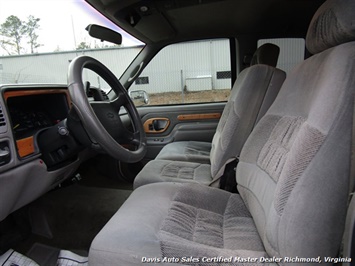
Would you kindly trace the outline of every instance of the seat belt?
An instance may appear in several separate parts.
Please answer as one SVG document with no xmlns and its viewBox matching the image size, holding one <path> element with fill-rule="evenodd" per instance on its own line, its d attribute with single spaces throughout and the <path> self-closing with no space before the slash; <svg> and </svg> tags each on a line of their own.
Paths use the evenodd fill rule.
<svg viewBox="0 0 355 266">
<path fill-rule="evenodd" d="M 224 189 L 225 188 L 220 186 L 222 181 L 224 187 L 225 183 L 226 185 L 226 179 L 227 175 L 232 174 L 231 172 L 234 172 L 234 178 L 235 180 L 235 174 L 236 166 L 239 161 L 239 157 L 235 158 L 231 158 L 225 163 L 223 174 L 218 174 L 213 178 L 209 184 L 209 186 L 216 187 Z M 220 180 L 224 179 L 223 180 L 223 181 Z"/>
<path fill-rule="evenodd" d="M 239 161 L 239 157 L 237 157 L 237 158 L 230 162 L 226 165 L 225 170 L 222 176 L 220 177 L 219 184 L 220 189 L 222 189 L 233 193 L 237 193 L 236 171 L 236 168 Z"/>
<path fill-rule="evenodd" d="M 346 258 L 350 258 L 355 259 L 355 200 L 354 194 L 355 186 L 355 129 L 355 96 L 354 94 L 353 101 L 352 138 L 351 141 L 351 160 L 350 167 L 349 190 L 349 201 L 345 227 L 343 238 L 342 246 L 342 250 L 340 252 L 341 257 Z M 349 266 L 353 263 L 349 262 L 341 264 Z"/>
</svg>

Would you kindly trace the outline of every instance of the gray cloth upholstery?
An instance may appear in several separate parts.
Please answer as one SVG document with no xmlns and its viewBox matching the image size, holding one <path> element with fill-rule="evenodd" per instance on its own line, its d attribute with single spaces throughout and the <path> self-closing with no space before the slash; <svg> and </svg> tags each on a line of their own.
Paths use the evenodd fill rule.
<svg viewBox="0 0 355 266">
<path fill-rule="evenodd" d="M 135 179 L 134 184 L 134 189 L 146 184 L 160 182 L 168 182 L 191 183 L 200 183 L 205 185 L 209 185 L 212 181 L 211 172 L 211 167 L 209 164 L 205 164 L 189 162 L 184 162 L 165 160 L 154 160 L 147 163 L 139 174 L 139 177 Z"/>
<path fill-rule="evenodd" d="M 351 75 L 355 70 L 355 42 L 350 42 L 327 50 L 308 59 L 289 74 L 277 98 L 265 116 L 256 127 L 243 148 L 237 170 L 238 189 L 253 217 L 268 254 L 272 256 L 284 255 L 295 256 L 302 254 L 307 257 L 317 254 L 321 256 L 336 256 L 341 240 L 346 212 L 350 156 L 352 106 L 355 84 L 354 79 Z"/>
<path fill-rule="evenodd" d="M 327 49 L 343 43 L 349 42 L 354 40 L 355 30 L 355 17 L 354 13 L 355 3 L 354 1 L 342 0 L 345 4 L 338 0 L 331 0 L 333 1 L 328 1 L 320 8 L 318 10 L 311 22 L 307 33 L 306 44 L 308 51 L 314 54 L 319 53 Z"/>
<path fill-rule="evenodd" d="M 256 65 L 248 68 L 241 72 L 236 83 L 236 87 L 232 90 L 230 98 L 223 112 L 215 134 L 213 138 L 210 157 L 211 163 L 211 174 L 213 178 L 220 177 L 223 173 L 226 164 L 240 155 L 240 152 L 248 136 L 257 122 L 257 118 L 261 118 L 264 114 L 259 111 L 263 109 L 266 113 L 266 108 L 260 107 L 270 106 L 274 100 L 286 76 L 284 71 L 265 65 Z"/>
<path fill-rule="evenodd" d="M 89 265 L 141 265 L 145 258 L 156 258 L 160 260 L 159 265 L 170 265 L 172 264 L 161 262 L 164 257 L 170 258 L 175 257 L 215 257 L 219 256 L 228 257 L 232 256 L 249 257 L 256 257 L 267 256 L 253 220 L 239 195 L 230 193 L 214 188 L 209 188 L 196 184 L 179 184 L 166 182 L 148 185 L 138 188 L 117 212 L 94 240 L 90 248 Z M 218 263 L 214 264 L 201 262 L 200 264 L 193 263 L 193 265 L 230 265 L 230 263 Z M 212 197 L 219 200 L 206 200 Z"/>
<path fill-rule="evenodd" d="M 209 142 L 193 141 L 180 141 L 174 142 L 168 144 L 164 146 L 155 159 L 163 160 L 186 161 L 195 162 L 199 163 L 210 164 L 210 151 L 213 144 Z"/>
<path fill-rule="evenodd" d="M 198 184 L 159 183 L 143 186 L 133 192 L 128 200 L 92 243 L 88 261 L 94 265 L 136 265 L 141 263 L 142 256 L 162 258 L 183 255 L 196 257 L 233 256 L 298 258 L 297 265 L 305 264 L 303 260 L 320 257 L 324 261 L 324 257 L 337 257 L 341 244 L 347 207 L 350 170 L 352 117 L 355 86 L 355 33 L 350 41 L 325 50 L 309 58 L 300 64 L 289 74 L 273 104 L 251 133 L 242 150 L 236 174 L 240 196 Z M 316 13 L 314 20 L 325 20 L 332 8 L 340 9 L 351 8 L 351 13 L 355 14 L 355 6 L 351 4 L 353 0 L 331 0 L 319 9 L 325 11 Z M 350 20 L 342 24 L 352 28 Z M 325 26 L 321 24 L 316 30 L 322 31 Z M 231 265 L 244 265 L 244 262 L 235 262 Z M 339 33 L 347 34 L 348 30 L 343 30 Z M 320 34 L 310 34 L 315 38 Z M 280 265 L 287 264 L 285 260 Z M 194 265 L 209 265 L 202 263 Z"/>
<path fill-rule="evenodd" d="M 164 146 L 155 159 L 195 162 L 205 164 L 210 164 L 210 153 L 212 146 L 212 144 L 208 142 L 190 141 L 181 141 L 168 144 Z M 251 65 L 262 64 L 276 67 L 279 55 L 280 49 L 276 44 L 267 43 L 260 46 L 253 55 Z M 273 100 L 275 99 L 283 80 L 279 80 L 274 86 L 273 89 L 269 89 L 262 105 L 255 107 L 260 111 L 254 122 L 257 122 L 267 110 L 270 106 Z M 249 102 L 251 98 L 240 98 L 240 102 Z M 280 79 L 284 79 L 282 71 L 278 75 Z M 229 99 L 235 100 L 231 95 Z M 238 81 L 233 85 L 236 87 Z"/>
<path fill-rule="evenodd" d="M 196 168 L 195 164 L 199 164 L 205 168 L 209 167 L 211 171 L 203 176 L 198 176 L 198 172 L 194 172 L 194 181 L 203 181 L 202 183 L 208 185 L 213 180 L 221 176 L 227 163 L 239 156 L 242 147 L 255 124 L 257 118 L 264 116 L 259 110 L 266 112 L 266 106 L 269 107 L 275 98 L 285 78 L 285 73 L 278 69 L 265 65 L 256 65 L 246 69 L 240 73 L 226 105 L 224 109 L 213 139 L 209 158 L 210 162 L 209 166 L 207 160 L 203 161 L 203 155 L 191 151 L 197 151 L 199 146 L 205 151 L 208 145 L 194 142 L 183 142 L 187 145 L 176 144 L 172 146 L 174 151 L 183 151 L 180 155 L 176 154 L 172 156 L 174 160 L 185 159 L 200 158 L 196 162 L 190 161 L 184 161 L 164 160 L 164 164 L 174 165 L 180 169 L 187 169 Z M 134 189 L 142 185 L 156 182 L 171 181 L 182 182 L 190 182 L 189 179 L 171 175 L 167 179 L 161 170 L 162 156 L 157 156 L 156 159 L 148 163 L 136 177 L 134 183 Z M 171 148 L 163 149 L 162 154 L 167 155 L 171 154 Z"/>
</svg>

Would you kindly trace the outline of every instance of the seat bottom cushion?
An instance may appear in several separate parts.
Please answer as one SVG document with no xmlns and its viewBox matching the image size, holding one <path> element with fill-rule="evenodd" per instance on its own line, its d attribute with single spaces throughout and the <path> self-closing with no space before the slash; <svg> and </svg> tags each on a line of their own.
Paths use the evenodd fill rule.
<svg viewBox="0 0 355 266">
<path fill-rule="evenodd" d="M 166 145 L 159 153 L 156 158 L 157 159 L 165 160 L 184 161 L 194 162 L 199 163 L 206 164 L 210 164 L 210 159 L 211 143 L 207 142 L 193 141 L 180 141 L 174 142 Z"/>
<path fill-rule="evenodd" d="M 196 163 L 190 162 L 184 162 L 165 160 L 156 160 L 158 159 L 148 162 L 136 177 L 134 181 L 134 189 L 147 184 L 161 182 L 168 182 L 191 183 L 198 183 L 206 185 L 210 184 L 212 180 L 211 171 L 211 166 L 207 164 Z"/>
<path fill-rule="evenodd" d="M 91 246 L 89 254 L 89 265 L 139 265 L 143 262 L 152 259 L 166 266 L 164 259 L 175 258 L 182 264 L 189 264 L 187 260 L 191 257 L 196 259 L 194 265 L 212 265 L 207 260 L 214 257 L 232 258 L 245 257 L 267 257 L 253 220 L 239 195 L 230 193 L 216 188 L 212 188 L 197 184 L 160 183 L 143 186 L 134 191 L 125 203 L 95 238 Z M 220 265 L 230 265 L 230 262 L 217 264 Z M 235 261 L 232 265 L 239 265 Z"/>
</svg>

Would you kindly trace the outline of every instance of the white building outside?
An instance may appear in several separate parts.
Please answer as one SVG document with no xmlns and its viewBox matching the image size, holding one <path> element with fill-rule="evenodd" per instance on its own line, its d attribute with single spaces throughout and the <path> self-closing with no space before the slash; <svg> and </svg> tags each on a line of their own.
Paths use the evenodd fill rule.
<svg viewBox="0 0 355 266">
<path fill-rule="evenodd" d="M 169 91 L 179 92 L 183 90 L 187 91 L 214 90 L 230 88 L 230 62 L 229 41 L 225 39 L 176 44 L 161 51 L 158 55 L 142 73 L 131 89 L 136 90 L 144 90 L 150 93 L 159 93 Z M 114 47 L 101 49 L 61 52 L 0 57 L 0 84 L 29 83 L 56 83 L 67 84 L 67 71 L 70 61 L 78 55 L 87 54 L 101 61 L 114 73 L 119 77 L 142 48 L 141 46 L 133 47 Z M 272 42 L 281 46 L 281 52 L 278 67 L 288 72 L 297 62 L 302 60 L 304 55 L 304 40 L 289 41 L 281 40 L 260 40 L 258 45 L 268 42 Z M 89 79 L 92 85 L 107 89 L 102 80 L 98 78 L 96 74 L 90 73 L 83 77 Z"/>
</svg>

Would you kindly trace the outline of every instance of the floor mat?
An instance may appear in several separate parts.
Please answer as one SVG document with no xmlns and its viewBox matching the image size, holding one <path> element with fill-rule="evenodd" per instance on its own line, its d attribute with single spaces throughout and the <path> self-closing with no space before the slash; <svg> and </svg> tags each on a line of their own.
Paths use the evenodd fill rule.
<svg viewBox="0 0 355 266">
<path fill-rule="evenodd" d="M 25 256 L 11 249 L 1 256 L 0 257 L 0 266 L 53 266 L 88 266 L 88 257 L 81 256 L 74 253 L 70 251 L 64 250 L 59 250 L 45 245 L 37 244 L 29 253 L 28 257 Z M 32 256 L 32 259 L 28 258 Z"/>
<path fill-rule="evenodd" d="M 14 265 L 19 266 L 36 266 L 40 265 L 38 264 L 32 260 L 25 256 L 11 249 L 0 256 L 0 265 L 3 266 L 12 266 Z"/>
<path fill-rule="evenodd" d="M 37 262 L 40 265 L 52 266 L 56 266 L 60 251 L 59 249 L 55 248 L 45 245 L 37 243 L 35 243 L 26 255 L 30 258 Z"/>
<path fill-rule="evenodd" d="M 58 258 L 57 265 L 60 266 L 79 266 L 77 265 L 83 266 L 87 266 L 88 264 L 88 257 L 86 257 L 80 256 L 70 251 L 65 250 L 61 250 Z"/>
</svg>

